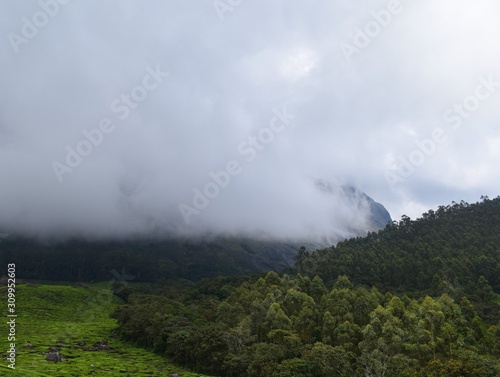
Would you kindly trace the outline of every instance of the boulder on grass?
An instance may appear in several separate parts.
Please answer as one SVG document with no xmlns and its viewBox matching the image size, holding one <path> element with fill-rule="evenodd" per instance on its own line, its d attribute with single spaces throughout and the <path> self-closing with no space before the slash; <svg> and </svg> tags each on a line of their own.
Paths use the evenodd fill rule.
<svg viewBox="0 0 500 377">
<path fill-rule="evenodd" d="M 107 343 L 107 341 L 102 340 L 100 341 L 95 343 L 94 345 L 94 349 L 97 350 L 110 350 L 111 348 Z"/>
<path fill-rule="evenodd" d="M 62 356 L 57 352 L 49 352 L 46 356 L 46 361 L 54 362 L 57 363 L 61 361 L 62 360 Z"/>
</svg>

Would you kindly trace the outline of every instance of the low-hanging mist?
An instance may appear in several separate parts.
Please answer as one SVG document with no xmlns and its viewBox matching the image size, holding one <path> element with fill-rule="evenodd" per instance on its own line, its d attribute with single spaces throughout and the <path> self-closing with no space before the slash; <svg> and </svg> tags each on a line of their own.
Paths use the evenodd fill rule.
<svg viewBox="0 0 500 377">
<path fill-rule="evenodd" d="M 279 0 L 271 2 L 242 2 L 221 16 L 211 1 L 193 5 L 183 1 L 117 2 L 60 2 L 44 20 L 39 2 L 3 2 L 0 6 L 0 62 L 0 232 L 44 237 L 129 238 L 219 234 L 302 239 L 335 239 L 349 236 L 370 226 L 370 204 L 365 200 L 354 200 L 338 188 L 327 193 L 316 186 L 312 177 L 324 179 L 336 187 L 352 185 L 384 205 L 396 219 L 405 214 L 414 217 L 446 201 L 475 201 L 482 195 L 497 196 L 500 157 L 497 108 L 500 97 L 500 56 L 492 38 L 499 34 L 498 3 L 490 0 L 475 4 L 466 1 L 404 2 L 387 14 L 388 2 L 322 2 L 312 6 L 300 1 Z M 442 115 L 465 101 L 474 94 L 478 83 L 485 83 L 475 111 L 460 119 L 461 127 L 454 130 Z M 195 208 L 192 199 L 221 171 L 231 171 L 231 181 L 210 192 L 209 203 Z M 386 17 L 378 35 L 346 58 L 346 44 L 354 45 L 358 33 L 381 18 Z M 412 156 L 424 156 L 413 165 L 411 173 L 392 184 L 386 178 L 396 162 L 409 161 Z M 427 155 L 418 149 L 435 135 L 441 129 L 439 141 Z M 187 222 L 178 206 L 183 204 L 194 209 Z"/>
</svg>

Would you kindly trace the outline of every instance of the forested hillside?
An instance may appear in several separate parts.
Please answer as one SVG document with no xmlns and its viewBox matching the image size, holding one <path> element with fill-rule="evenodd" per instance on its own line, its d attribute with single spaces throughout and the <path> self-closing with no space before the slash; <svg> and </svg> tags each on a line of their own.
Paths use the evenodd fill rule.
<svg viewBox="0 0 500 377">
<path fill-rule="evenodd" d="M 481 203 L 471 204 L 463 203 L 440 207 L 437 211 L 429 211 L 416 221 L 406 218 L 366 237 L 345 241 L 334 247 L 309 254 L 305 249 L 301 250 L 296 267 L 300 271 L 281 275 L 271 272 L 259 278 L 220 278 L 208 280 L 186 291 L 171 290 L 164 294 L 128 293 L 128 304 L 118 307 L 114 314 L 124 338 L 167 355 L 183 365 L 220 376 L 257 377 L 327 377 L 338 376 L 361 377 L 381 376 L 424 377 L 498 377 L 500 373 L 499 271 L 500 223 L 500 198 L 493 200 L 485 198 Z"/>
<path fill-rule="evenodd" d="M 56 242 L 40 242 L 36 240 L 13 236 L 0 241 L 0 264 L 15 263 L 18 269 L 18 274 L 26 279 L 37 279 L 61 281 L 91 281 L 108 280 L 114 277 L 112 270 L 125 271 L 134 281 L 149 282 L 162 282 L 180 278 L 198 281 L 204 278 L 220 275 L 239 275 L 252 273 L 257 271 L 280 270 L 293 266 L 296 254 L 300 244 L 289 242 L 268 241 L 239 237 L 212 237 L 208 239 L 200 239 L 174 238 L 165 240 L 151 239 L 115 241 L 89 241 L 76 239 Z"/>
<path fill-rule="evenodd" d="M 127 339 L 173 358 L 177 362 L 193 369 L 220 376 L 277 377 L 389 376 L 426 377 L 460 376 L 465 377 L 498 377 L 500 370 L 498 359 L 500 351 L 500 327 L 483 321 L 470 301 L 464 296 L 455 300 L 446 294 L 434 298 L 427 296 L 413 299 L 405 295 L 382 294 L 378 289 L 352 285 L 346 276 L 339 277 L 332 288 L 328 288 L 319 277 L 281 276 L 272 272 L 252 283 L 246 282 L 237 288 L 223 280 L 214 280 L 209 290 L 207 284 L 175 297 L 135 294 L 129 296 L 128 304 L 118 307 L 114 315 L 121 326 L 121 334 Z"/>
<path fill-rule="evenodd" d="M 405 216 L 398 222 L 394 222 L 381 231 L 374 233 L 369 233 L 367 237 L 347 240 L 329 248 L 309 253 L 303 249 L 299 252 L 297 266 L 299 272 L 313 276 L 318 275 L 328 283 L 333 281 L 340 275 L 346 274 L 356 283 L 406 291 L 429 291 L 435 294 L 447 293 L 451 294 L 476 293 L 486 300 L 491 299 L 493 291 L 500 293 L 500 196 L 492 200 L 485 198 L 481 202 L 470 204 L 463 202 L 439 207 L 436 211 L 430 210 L 417 220 L 412 220 Z"/>
</svg>

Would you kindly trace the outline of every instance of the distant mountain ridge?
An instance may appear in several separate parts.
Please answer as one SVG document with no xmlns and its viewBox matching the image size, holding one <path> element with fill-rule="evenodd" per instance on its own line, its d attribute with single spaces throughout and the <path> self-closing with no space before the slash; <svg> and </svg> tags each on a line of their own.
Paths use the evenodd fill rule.
<svg viewBox="0 0 500 377">
<path fill-rule="evenodd" d="M 316 182 L 316 186 L 319 190 L 333 195 L 336 191 L 340 191 L 341 195 L 345 196 L 353 205 L 359 207 L 367 204 L 369 207 L 369 220 L 367 229 L 362 230 L 363 236 L 369 231 L 377 230 L 383 228 L 392 221 L 390 214 L 387 210 L 381 203 L 377 202 L 369 196 L 357 188 L 351 185 L 344 185 L 336 186 L 325 180 L 318 179 Z"/>
<path fill-rule="evenodd" d="M 303 245 L 309 250 L 329 246 L 344 239 L 337 236 L 332 228 L 332 236 L 324 239 L 273 239 L 271 234 L 264 238 L 256 236 L 232 236 L 211 234 L 204 237 L 182 237 L 161 239 L 151 239 L 92 241 L 79 239 L 44 243 L 20 236 L 3 234 L 0 244 L 0 263 L 16 263 L 19 278 L 75 281 L 105 280 L 113 277 L 112 271 L 125 271 L 139 281 L 157 281 L 181 278 L 195 280 L 218 275 L 241 275 L 261 271 L 273 270 L 278 271 L 292 267 L 295 263 L 298 250 Z M 365 207 L 369 209 L 368 217 L 363 227 L 342 224 L 349 230 L 349 236 L 364 236 L 370 231 L 375 231 L 384 227 L 392 219 L 384 207 L 364 193 L 352 186 L 336 186 L 326 181 L 316 181 L 316 187 L 328 195 L 342 196 L 355 211 Z"/>
</svg>

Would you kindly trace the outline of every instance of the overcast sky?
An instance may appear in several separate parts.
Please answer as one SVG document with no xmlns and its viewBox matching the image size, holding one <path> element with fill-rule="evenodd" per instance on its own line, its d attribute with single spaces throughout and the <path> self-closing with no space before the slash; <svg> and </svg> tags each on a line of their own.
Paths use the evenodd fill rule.
<svg viewBox="0 0 500 377">
<path fill-rule="evenodd" d="M 79 232 L 91 235 L 120 235 L 172 230 L 203 230 L 256 231 L 264 229 L 279 236 L 305 234 L 312 229 L 358 221 L 363 212 L 349 212 L 349 205 L 339 196 L 334 200 L 316 192 L 310 181 L 315 178 L 352 184 L 386 206 L 394 220 L 405 214 L 415 218 L 428 209 L 462 200 L 475 203 L 481 195 L 500 195 L 500 49 L 498 44 L 500 8 L 498 0 L 340 1 L 267 0 L 175 1 L 6 1 L 0 1 L 0 228 L 38 233 Z M 196 198 L 196 192 L 206 190 L 212 198 Z M 225 170 L 216 183 L 212 174 Z"/>
</svg>

